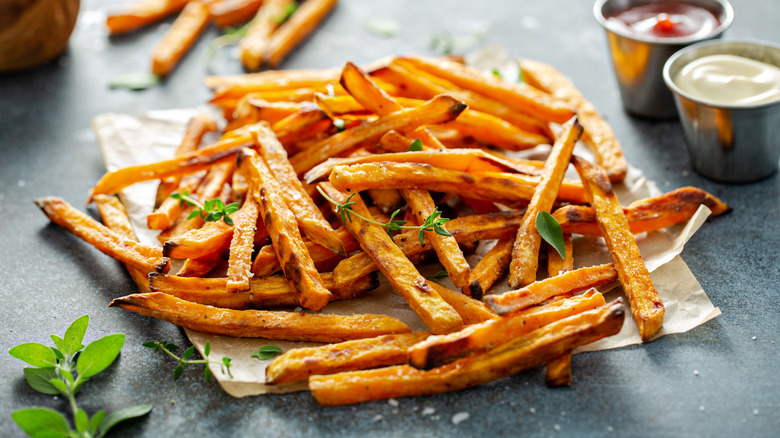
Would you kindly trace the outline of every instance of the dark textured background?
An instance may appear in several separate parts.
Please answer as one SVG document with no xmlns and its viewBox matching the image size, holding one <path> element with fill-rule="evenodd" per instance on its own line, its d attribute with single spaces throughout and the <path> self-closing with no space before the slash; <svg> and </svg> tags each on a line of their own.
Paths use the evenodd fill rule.
<svg viewBox="0 0 780 438">
<path fill-rule="evenodd" d="M 140 346 L 147 340 L 168 340 L 186 346 L 185 334 L 173 325 L 107 306 L 110 299 L 133 292 L 133 285 L 120 265 L 49 222 L 31 203 L 34 197 L 56 195 L 82 207 L 88 191 L 105 170 L 88 124 L 95 115 L 105 112 L 139 113 L 147 110 L 197 106 L 208 99 L 203 54 L 216 29 L 210 29 L 163 86 L 139 93 L 107 88 L 109 78 L 149 67 L 149 52 L 172 20 L 119 38 L 108 38 L 102 26 L 104 12 L 120 2 L 83 0 L 81 16 L 67 53 L 52 63 L 29 73 L 0 76 L 0 374 L 6 382 L 0 392 L 0 436 L 22 435 L 9 418 L 10 411 L 37 404 L 65 411 L 65 401 L 33 392 L 24 382 L 21 362 L 4 353 L 14 345 L 31 341 L 49 343 L 49 334 L 62 334 L 71 321 L 86 313 L 92 318 L 86 341 L 114 332 L 127 333 L 127 342 L 117 363 L 85 385 L 77 401 L 90 414 L 104 407 L 110 412 L 132 404 L 153 403 L 151 415 L 117 427 L 115 436 L 175 437 L 187 432 L 204 436 L 451 436 L 509 435 L 722 436 L 777 436 L 780 426 L 779 256 L 780 178 L 777 174 L 759 183 L 729 186 L 704 179 L 691 170 L 679 123 L 636 120 L 622 111 L 601 28 L 592 17 L 590 1 L 342 1 L 320 30 L 288 59 L 283 68 L 340 66 L 345 60 L 364 62 L 396 53 L 432 54 L 428 45 L 433 35 L 444 30 L 461 36 L 482 28 L 488 32 L 483 43 L 505 46 L 512 55 L 547 61 L 566 73 L 610 121 L 630 160 L 665 191 L 688 185 L 701 187 L 733 205 L 733 213 L 707 223 L 686 246 L 683 257 L 723 316 L 688 333 L 668 336 L 643 346 L 579 355 L 573 359 L 574 385 L 568 389 L 547 389 L 540 368 L 486 386 L 444 395 L 399 399 L 396 407 L 385 401 L 337 408 L 320 408 L 308 393 L 236 399 L 226 396 L 217 385 L 204 383 L 197 369 L 187 370 L 179 382 L 172 381 L 173 362 Z M 748 38 L 780 42 L 776 0 L 733 0 L 736 19 L 725 39 Z M 402 22 L 402 33 L 385 40 L 368 34 L 362 25 L 370 16 Z M 225 49 L 212 64 L 213 72 L 239 73 L 239 65 Z M 457 412 L 470 412 L 470 418 L 456 426 L 450 421 Z M 421 415 L 426 406 L 436 409 L 434 415 Z"/>
</svg>

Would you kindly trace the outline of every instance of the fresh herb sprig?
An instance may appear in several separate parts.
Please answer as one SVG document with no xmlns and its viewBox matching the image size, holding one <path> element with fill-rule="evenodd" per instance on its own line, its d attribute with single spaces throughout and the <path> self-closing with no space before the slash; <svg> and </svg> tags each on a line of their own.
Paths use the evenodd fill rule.
<svg viewBox="0 0 780 438">
<path fill-rule="evenodd" d="M 68 328 L 62 338 L 55 335 L 50 335 L 56 347 L 51 347 L 37 343 L 27 343 L 15 346 L 9 352 L 12 356 L 34 366 L 24 369 L 25 379 L 33 389 L 44 394 L 66 396 L 74 422 L 75 430 L 71 429 L 65 416 L 59 412 L 45 407 L 36 407 L 14 411 L 11 416 L 15 423 L 31 437 L 65 437 L 98 438 L 105 436 L 112 427 L 122 421 L 146 415 L 152 409 L 152 405 L 140 405 L 122 409 L 107 415 L 104 410 L 97 411 L 90 419 L 84 410 L 78 407 L 75 396 L 85 382 L 111 365 L 118 355 L 125 341 L 125 334 L 112 334 L 94 341 L 85 347 L 82 343 L 89 321 L 88 315 L 84 315 L 73 322 Z M 75 355 L 80 352 L 77 361 Z"/>
<path fill-rule="evenodd" d="M 273 345 L 265 345 L 261 347 L 257 351 L 253 352 L 251 356 L 256 358 L 259 360 L 266 360 L 271 358 L 283 352 L 281 348 L 277 346 Z"/>
<path fill-rule="evenodd" d="M 250 23 L 244 25 L 239 27 L 231 27 L 226 29 L 223 34 L 211 41 L 205 52 L 204 61 L 206 66 L 208 67 L 216 53 L 218 49 L 225 46 L 237 44 L 240 40 L 246 36 L 248 32 Z"/>
<path fill-rule="evenodd" d="M 192 197 L 188 191 L 180 193 L 176 192 L 170 195 L 172 198 L 178 200 L 181 206 L 185 204 L 196 207 L 187 218 L 192 219 L 199 216 L 206 222 L 214 222 L 222 220 L 229 225 L 235 225 L 229 215 L 238 211 L 239 205 L 237 202 L 225 205 L 223 201 L 219 199 L 214 199 L 201 203 L 196 199 Z"/>
<path fill-rule="evenodd" d="M 400 213 L 400 209 L 396 210 L 391 214 L 390 219 L 387 223 L 382 223 L 365 217 L 355 212 L 352 207 L 356 202 L 351 200 L 357 193 L 352 193 L 343 204 L 337 202 L 331 198 L 319 187 L 316 188 L 327 201 L 336 206 L 336 210 L 345 226 L 347 221 L 352 222 L 354 216 L 369 223 L 383 227 L 391 238 L 393 238 L 393 232 L 396 231 L 400 232 L 405 229 L 419 231 L 419 240 L 421 245 L 424 245 L 424 233 L 432 231 L 444 236 L 450 236 L 452 235 L 442 226 L 451 219 L 441 217 L 441 212 L 437 208 L 427 217 L 422 225 L 416 226 L 408 226 L 406 221 L 394 219 Z"/>
<path fill-rule="evenodd" d="M 209 359 L 210 349 L 210 342 L 206 343 L 204 349 L 204 359 L 191 359 L 195 351 L 195 347 L 192 346 L 183 352 L 182 357 L 177 356 L 173 351 L 179 348 L 177 345 L 164 341 L 163 342 L 151 341 L 143 344 L 143 346 L 154 350 L 155 353 L 159 352 L 163 354 L 166 354 L 175 359 L 178 363 L 174 370 L 174 380 L 178 380 L 186 367 L 189 365 L 206 365 L 204 369 L 204 377 L 207 382 L 211 382 L 212 373 L 208 365 L 212 363 L 217 363 L 219 364 L 223 374 L 226 374 L 232 378 L 232 375 L 230 371 L 231 361 L 230 357 L 223 357 L 221 362 L 214 362 Z"/>
<path fill-rule="evenodd" d="M 542 238 L 548 243 L 555 248 L 561 258 L 565 258 L 565 245 L 562 230 L 559 224 L 548 212 L 541 211 L 536 215 L 535 223 L 537 230 Z"/>
</svg>

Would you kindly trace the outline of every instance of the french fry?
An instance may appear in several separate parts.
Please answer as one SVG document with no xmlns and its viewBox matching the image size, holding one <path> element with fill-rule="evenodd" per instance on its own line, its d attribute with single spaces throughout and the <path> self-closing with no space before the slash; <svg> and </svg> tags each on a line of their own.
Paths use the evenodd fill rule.
<svg viewBox="0 0 780 438">
<path fill-rule="evenodd" d="M 425 164 L 411 163 L 380 162 L 333 167 L 328 180 L 339 190 L 359 191 L 376 188 L 413 189 L 422 189 L 461 195 L 496 202 L 512 202 L 525 205 L 532 198 L 539 181 L 539 177 L 498 172 L 478 172 L 472 173 L 442 168 Z M 558 194 L 558 200 L 581 204 L 587 202 L 580 182 L 564 181 Z"/>
<path fill-rule="evenodd" d="M 364 252 L 369 255 L 379 269 L 389 281 L 394 290 L 408 303 L 411 308 L 429 328 L 432 332 L 441 334 L 459 330 L 462 326 L 462 320 L 455 310 L 432 289 L 405 255 L 381 227 L 356 218 L 347 221 L 345 225 L 356 238 Z M 325 190 L 330 198 L 341 204 L 347 202 L 347 196 L 323 183 L 319 186 Z M 370 218 L 370 214 L 362 201 L 359 197 L 352 197 L 355 203 L 351 206 L 353 211 L 366 218 Z"/>
<path fill-rule="evenodd" d="M 138 240 L 134 232 L 129 218 L 123 205 L 116 196 L 100 195 L 95 198 L 96 205 L 99 213 L 106 227 L 120 236 L 127 239 Z M 129 274 L 138 287 L 139 292 L 149 292 L 147 273 L 131 266 L 126 265 Z"/>
<path fill-rule="evenodd" d="M 254 236 L 258 219 L 259 210 L 257 205 L 259 201 L 255 197 L 259 195 L 255 190 L 251 190 L 245 199 L 246 208 L 243 215 L 235 222 L 233 235 L 230 246 L 229 255 L 229 261 L 227 275 L 227 290 L 230 292 L 242 292 L 250 289 L 250 278 L 252 277 L 251 266 L 251 258 L 253 250 Z"/>
<path fill-rule="evenodd" d="M 299 312 L 224 309 L 188 302 L 164 293 L 132 294 L 131 295 L 113 300 L 109 306 L 118 307 L 204 333 L 237 337 L 259 337 L 279 340 L 317 342 L 342 342 L 347 340 L 367 338 L 388 334 L 409 333 L 410 329 L 400 321 L 389 316 L 368 314 L 345 316 Z"/>
<path fill-rule="evenodd" d="M 563 259 L 559 254 L 551 245 L 547 245 L 548 263 L 548 277 L 553 277 L 565 272 L 573 270 L 573 240 L 571 234 L 563 234 L 564 248 L 565 250 Z"/>
<path fill-rule="evenodd" d="M 458 87 L 447 81 L 429 74 L 417 68 L 407 61 L 400 59 L 395 59 L 389 66 L 384 74 L 380 74 L 379 77 L 407 91 L 408 97 L 428 99 L 435 95 L 446 93 L 467 104 L 470 108 L 496 116 L 527 132 L 550 137 L 550 130 L 545 124 L 524 114 L 518 112 L 501 102 Z"/>
<path fill-rule="evenodd" d="M 477 299 L 483 299 L 484 295 L 495 282 L 505 274 L 509 266 L 511 259 L 511 255 L 515 240 L 515 236 L 503 238 L 497 241 L 495 245 L 478 261 L 476 265 L 470 272 L 469 281 L 467 286 L 468 292 L 463 293 Z"/>
<path fill-rule="evenodd" d="M 545 380 L 548 387 L 571 386 L 572 381 L 571 362 L 571 353 L 564 353 L 562 355 L 547 361 L 546 368 Z"/>
<path fill-rule="evenodd" d="M 252 265 L 252 271 L 254 275 L 260 277 L 270 275 L 282 269 L 272 245 L 267 245 L 258 250 Z M 318 266 L 318 271 L 322 272 L 323 270 L 319 268 L 319 264 L 330 264 L 334 261 L 340 261 L 343 257 L 318 244 L 306 239 L 304 242 L 315 265 Z M 349 253 L 353 252 L 359 249 L 359 245 L 351 234 L 344 227 L 340 227 L 336 232 L 341 241 L 345 251 Z"/>
<path fill-rule="evenodd" d="M 620 182 L 625 178 L 627 170 L 627 164 L 621 147 L 608 123 L 601 117 L 595 108 L 576 88 L 569 79 L 548 64 L 524 59 L 519 62 L 521 71 L 525 81 L 576 108 L 579 121 L 585 129 L 581 138 L 597 157 L 597 163 L 606 169 L 611 182 Z"/>
<path fill-rule="evenodd" d="M 263 4 L 263 0 L 222 0 L 220 1 L 210 2 L 208 6 L 210 18 L 215 24 L 221 28 L 229 27 L 233 27 L 248 21 L 255 16 L 258 9 Z"/>
<path fill-rule="evenodd" d="M 523 82 L 514 82 L 502 79 L 460 63 L 454 62 L 441 58 L 408 57 L 403 59 L 418 68 L 429 73 L 449 81 L 458 86 L 481 94 L 485 96 L 505 103 L 514 109 L 541 120 L 563 124 L 575 115 L 574 109 L 566 103 Z"/>
<path fill-rule="evenodd" d="M 264 55 L 264 60 L 271 68 L 275 68 L 286 58 L 288 54 L 300 44 L 324 19 L 337 4 L 337 0 L 308 0 L 301 4 L 292 16 L 277 29 L 271 36 Z"/>
<path fill-rule="evenodd" d="M 605 304 L 604 297 L 593 288 L 582 295 L 541 306 L 532 307 L 512 314 L 488 320 L 478 324 L 471 325 L 456 333 L 430 337 L 409 348 L 410 365 L 418 369 L 427 370 L 447 364 L 464 357 L 485 351 L 524 335 L 543 326 L 579 313 L 597 308 Z"/>
<path fill-rule="evenodd" d="M 500 238 L 509 236 L 515 233 L 522 217 L 522 212 L 510 211 L 495 214 L 467 216 L 453 219 L 444 224 L 444 228 L 454 236 L 457 241 L 461 242 Z M 334 277 L 334 283 L 338 286 L 348 284 L 354 279 L 379 269 L 369 254 L 362 252 L 354 255 L 340 262 L 333 271 Z M 424 248 L 419 242 L 418 233 L 413 231 L 395 236 L 394 241 L 407 257 L 415 256 L 423 252 Z"/>
<path fill-rule="evenodd" d="M 428 281 L 428 285 L 434 289 L 442 298 L 445 301 L 452 306 L 461 317 L 465 325 L 477 324 L 490 319 L 498 317 L 489 307 L 479 300 L 467 296 L 460 292 L 451 290 L 433 281 Z"/>
<path fill-rule="evenodd" d="M 261 155 L 274 176 L 285 189 L 281 193 L 289 208 L 293 213 L 301 230 L 308 238 L 335 253 L 346 255 L 342 240 L 325 219 L 297 176 L 292 166 L 287 158 L 287 154 L 275 135 L 266 124 L 259 123 L 252 131 Z"/>
<path fill-rule="evenodd" d="M 326 159 L 337 155 L 359 146 L 363 143 L 377 140 L 389 130 L 416 127 L 449 121 L 457 117 L 465 108 L 465 104 L 443 94 L 434 98 L 419 107 L 395 112 L 359 126 L 336 134 L 306 150 L 305 154 L 300 153 L 294 156 L 290 160 L 299 175 L 301 175 Z"/>
<path fill-rule="evenodd" d="M 250 280 L 250 290 L 241 292 L 228 292 L 226 278 L 206 278 L 163 275 L 149 275 L 148 286 L 152 291 L 165 293 L 174 296 L 183 300 L 210 306 L 240 310 L 249 308 L 258 309 L 264 309 L 280 307 L 291 307 L 300 305 L 295 290 L 283 275 L 262 277 L 255 277 Z M 331 273 L 322 273 L 322 278 L 325 285 L 331 292 L 331 301 L 356 298 L 365 292 L 375 289 L 379 284 L 377 272 L 361 278 L 344 288 L 333 288 Z"/>
<path fill-rule="evenodd" d="M 608 264 L 578 269 L 550 278 L 532 283 L 523 288 L 498 295 L 486 295 L 483 300 L 498 314 L 502 315 L 520 310 L 543 302 L 554 296 L 579 291 L 604 284 L 610 283 L 618 279 L 614 264 Z"/>
<path fill-rule="evenodd" d="M 240 98 L 249 93 L 269 91 L 283 91 L 292 92 L 297 89 L 325 88 L 329 84 L 333 84 L 334 93 L 339 87 L 337 82 L 340 72 L 337 68 L 328 70 L 285 70 L 277 71 L 271 70 L 258 73 L 237 75 L 215 76 L 206 77 L 205 85 L 215 91 L 216 96 Z"/>
<path fill-rule="evenodd" d="M 35 203 L 51 221 L 71 232 L 105 254 L 144 273 L 157 272 L 167 272 L 170 268 L 170 263 L 168 259 L 162 256 L 159 249 L 150 247 L 139 243 L 134 240 L 119 235 L 85 214 L 77 210 L 60 198 L 52 197 L 34 199 Z"/>
<path fill-rule="evenodd" d="M 665 309 L 661 299 L 656 291 L 623 211 L 619 204 L 605 171 L 583 159 L 575 156 L 573 162 L 582 179 L 589 202 L 596 213 L 596 218 L 623 288 L 631 307 L 631 311 L 637 323 L 642 341 L 649 341 L 662 325 Z"/>
<path fill-rule="evenodd" d="M 286 18 L 286 11 L 295 3 L 291 0 L 265 0 L 250 24 L 246 35 L 239 44 L 240 57 L 245 69 L 249 71 L 257 71 L 262 64 L 264 54 L 268 47 L 271 36 L 273 33 Z"/>
<path fill-rule="evenodd" d="M 545 378 L 548 387 L 570 386 L 572 382 L 571 361 L 571 353 L 566 353 L 556 358 L 552 359 L 546 363 Z M 554 277 L 563 273 L 573 270 L 573 240 L 571 234 L 563 234 L 564 248 L 564 257 L 561 257 L 552 245 L 547 245 L 548 253 L 548 277 Z M 570 294 L 562 294 L 557 297 L 565 297 Z"/>
<path fill-rule="evenodd" d="M 182 266 L 176 275 L 183 277 L 203 277 L 205 276 L 214 269 L 228 257 L 221 251 L 218 251 L 200 258 L 194 259 L 186 259 Z"/>
<path fill-rule="evenodd" d="M 538 267 L 538 259 L 542 238 L 536 228 L 537 215 L 542 212 L 549 213 L 557 196 L 572 155 L 575 144 L 582 132 L 582 128 L 575 117 L 564 124 L 562 133 L 555 143 L 546 162 L 541 179 L 528 206 L 514 244 L 509 270 L 508 284 L 514 288 L 526 285 L 535 281 Z"/>
<path fill-rule="evenodd" d="M 286 277 L 298 292 L 298 298 L 302 307 L 316 311 L 322 310 L 329 301 L 330 293 L 324 286 L 304 243 L 299 231 L 296 219 L 280 195 L 281 189 L 271 172 L 258 154 L 248 148 L 241 151 L 238 159 L 240 168 L 244 170 L 244 175 L 250 175 L 251 192 L 256 196 L 260 214 L 267 229 L 276 253 Z"/>
<path fill-rule="evenodd" d="M 653 198 L 637 201 L 622 210 L 625 215 L 632 233 L 637 234 L 644 232 L 654 231 L 689 220 L 701 205 L 708 207 L 714 216 L 728 212 L 732 209 L 719 199 L 703 190 L 693 187 L 684 187 Z M 573 233 L 597 237 L 602 235 L 596 220 L 596 213 L 592 207 L 568 205 L 554 211 L 553 216 L 559 223 L 564 233 Z"/>
<path fill-rule="evenodd" d="M 327 376 L 313 376 L 309 378 L 309 388 L 317 402 L 325 406 L 341 405 L 406 396 L 443 393 L 468 388 L 506 377 L 545 362 L 577 347 L 617 333 L 622 326 L 624 315 L 623 303 L 619 300 L 605 306 L 552 323 L 480 355 L 469 356 L 447 365 L 428 371 L 422 371 L 406 365 L 382 368 L 374 370 L 346 372 Z"/>
<path fill-rule="evenodd" d="M 385 366 L 405 364 L 408 360 L 407 348 L 428 337 L 431 332 L 418 332 L 376 337 L 326 345 L 317 347 L 291 349 L 275 359 L 266 369 L 266 384 L 283 384 L 307 379 L 310 375 L 326 375 L 349 371 L 375 368 Z"/>
<path fill-rule="evenodd" d="M 163 199 L 159 206 L 151 213 L 147 217 L 147 228 L 155 230 L 164 230 L 172 226 L 186 208 L 186 204 L 176 199 L 171 198 L 169 193 L 167 198 Z M 205 175 L 202 171 L 196 174 L 184 175 L 180 180 L 176 192 L 180 194 L 186 192 L 193 193 L 201 183 Z"/>
<path fill-rule="evenodd" d="M 190 0 L 138 0 L 128 5 L 119 11 L 109 14 L 105 21 L 110 33 L 114 35 L 126 33 L 158 21 L 183 9 Z"/>
<path fill-rule="evenodd" d="M 165 77 L 170 73 L 208 25 L 209 19 L 208 7 L 200 1 L 191 1 L 187 4 L 166 33 L 153 50 L 152 55 L 152 71 L 156 76 Z"/>
<path fill-rule="evenodd" d="M 205 134 L 209 132 L 213 132 L 217 130 L 216 122 L 210 116 L 200 113 L 192 117 L 187 124 L 183 138 L 174 155 L 175 156 L 181 156 L 194 151 L 198 148 Z M 172 193 L 176 190 L 183 175 L 174 175 L 161 180 L 156 192 L 155 203 L 156 208 Z"/>
<path fill-rule="evenodd" d="M 116 194 L 123 188 L 138 182 L 156 179 L 160 179 L 170 176 L 191 173 L 206 169 L 215 164 L 234 160 L 237 152 L 244 147 L 252 146 L 254 142 L 248 132 L 243 131 L 238 133 L 233 132 L 223 135 L 222 139 L 213 145 L 172 159 L 154 163 L 123 168 L 116 171 L 106 173 L 91 190 L 89 201 L 97 194 Z"/>
</svg>

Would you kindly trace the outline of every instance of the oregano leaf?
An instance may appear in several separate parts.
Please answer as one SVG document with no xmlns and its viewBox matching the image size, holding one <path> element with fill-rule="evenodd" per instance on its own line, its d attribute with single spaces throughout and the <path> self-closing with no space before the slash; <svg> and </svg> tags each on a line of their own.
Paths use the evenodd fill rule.
<svg viewBox="0 0 780 438">
<path fill-rule="evenodd" d="M 39 343 L 26 343 L 15 346 L 8 351 L 12 356 L 33 366 L 41 368 L 54 367 L 56 364 L 56 357 L 52 348 Z"/>
<path fill-rule="evenodd" d="M 126 408 L 113 412 L 107 416 L 106 416 L 98 430 L 99 432 L 98 438 L 102 437 L 113 427 L 120 422 L 142 416 L 147 414 L 152 410 L 152 406 L 148 404 L 144 404 Z"/>
<path fill-rule="evenodd" d="M 125 341 L 125 334 L 113 334 L 104 337 L 93 342 L 88 345 L 81 354 L 77 363 L 77 369 L 80 378 L 90 377 L 102 371 L 110 365 L 117 357 Z"/>
<path fill-rule="evenodd" d="M 60 348 L 63 354 L 68 357 L 72 357 L 77 352 L 84 348 L 82 343 L 89 321 L 89 315 L 83 315 L 77 319 L 69 326 L 64 335 L 64 346 Z"/>
<path fill-rule="evenodd" d="M 43 394 L 54 395 L 59 395 L 60 391 L 55 386 L 50 383 L 50 381 L 57 378 L 57 374 L 55 368 L 24 368 L 24 373 L 25 379 L 32 389 Z"/>
<path fill-rule="evenodd" d="M 65 417 L 60 413 L 49 408 L 37 407 L 18 410 L 11 413 L 11 417 L 16 424 L 26 433 L 31 437 L 45 437 L 50 438 L 67 437 L 69 432 L 69 428 Z"/>
</svg>

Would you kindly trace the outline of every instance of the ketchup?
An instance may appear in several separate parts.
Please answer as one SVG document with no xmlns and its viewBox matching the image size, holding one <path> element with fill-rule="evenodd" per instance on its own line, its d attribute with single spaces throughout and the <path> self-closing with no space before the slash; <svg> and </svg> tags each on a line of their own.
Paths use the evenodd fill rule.
<svg viewBox="0 0 780 438">
<path fill-rule="evenodd" d="M 721 24 L 717 15 L 708 9 L 690 2 L 680 1 L 660 1 L 634 6 L 621 11 L 605 15 L 609 27 L 622 33 L 643 37 L 668 38 L 691 37 L 704 37 L 712 33 Z"/>
</svg>

